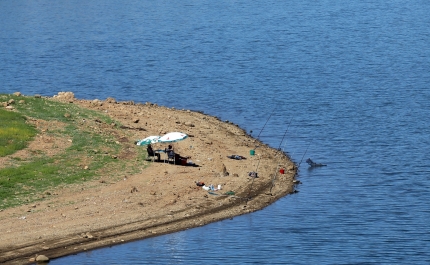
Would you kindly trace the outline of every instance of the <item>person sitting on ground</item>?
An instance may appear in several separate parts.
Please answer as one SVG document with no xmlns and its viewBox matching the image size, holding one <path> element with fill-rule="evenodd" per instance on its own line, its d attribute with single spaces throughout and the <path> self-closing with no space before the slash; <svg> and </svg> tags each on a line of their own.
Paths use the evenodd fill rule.
<svg viewBox="0 0 430 265">
<path fill-rule="evenodd" d="M 159 153 L 155 153 L 154 150 L 153 150 L 151 145 L 149 144 L 147 148 L 148 156 L 157 156 L 158 160 L 156 161 L 160 161 L 160 155 Z"/>
</svg>

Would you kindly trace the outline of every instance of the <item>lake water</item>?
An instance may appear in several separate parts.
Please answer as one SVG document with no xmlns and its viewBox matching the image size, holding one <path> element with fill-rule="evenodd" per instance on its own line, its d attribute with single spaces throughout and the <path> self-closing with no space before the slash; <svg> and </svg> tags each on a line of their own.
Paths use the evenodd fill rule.
<svg viewBox="0 0 430 265">
<path fill-rule="evenodd" d="M 0 91 L 6 93 L 21 92 L 26 95 L 39 94 L 52 96 L 61 91 L 73 91 L 77 98 L 91 99 L 113 97 L 120 101 L 151 102 L 171 107 L 197 110 L 232 121 L 275 148 L 281 145 L 297 164 L 308 157 L 329 166 L 310 170 L 304 162 L 300 164 L 299 177 L 303 183 L 298 187 L 299 193 L 287 196 L 261 211 L 197 228 L 163 236 L 88 252 L 53 260 L 50 264 L 401 264 L 430 264 L 430 256 L 430 94 L 430 1 L 365 1 L 240 1 L 176 1 L 48 1 L 0 0 Z M 291 120 L 285 139 L 280 142 Z"/>
</svg>

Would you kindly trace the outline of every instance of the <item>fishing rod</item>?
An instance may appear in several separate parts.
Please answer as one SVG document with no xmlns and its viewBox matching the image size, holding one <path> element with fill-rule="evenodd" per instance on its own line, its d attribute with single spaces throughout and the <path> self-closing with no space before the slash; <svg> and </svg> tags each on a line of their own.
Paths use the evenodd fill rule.
<svg viewBox="0 0 430 265">
<path fill-rule="evenodd" d="M 253 178 L 250 188 L 248 192 L 247 199 L 246 204 L 250 198 L 250 193 L 252 189 L 255 178 L 259 177 L 258 176 L 257 173 L 258 175 L 257 171 L 261 160 L 261 155 L 259 155 L 259 158 L 258 163 L 256 169 L 253 173 L 256 174 L 253 177 Z"/>
<path fill-rule="evenodd" d="M 272 112 L 269 116 L 269 117 L 266 121 L 266 123 L 265 123 L 257 137 L 258 140 L 259 138 L 259 137 L 264 129 L 266 125 L 276 109 L 275 107 Z"/>
<path fill-rule="evenodd" d="M 308 146 L 306 150 L 305 149 L 305 153 L 304 153 L 300 162 L 298 166 L 299 168 L 300 166 L 307 151 L 312 142 L 313 141 L 311 141 Z"/>
<path fill-rule="evenodd" d="M 279 151 L 282 144 L 287 132 L 290 125 L 293 119 L 292 117 L 291 119 L 283 136 L 279 146 L 278 149 Z"/>
<path fill-rule="evenodd" d="M 262 128 L 260 132 L 256 138 L 258 141 L 259 139 L 259 137 L 267 124 L 273 114 L 276 109 L 275 107 L 272 112 L 269 116 L 267 120 L 266 121 L 266 122 Z M 254 148 L 254 150 L 260 146 L 258 145 L 257 144 Z"/>
<path fill-rule="evenodd" d="M 255 175 L 251 184 L 251 186 L 248 193 L 248 199 L 249 201 L 249 196 L 252 189 L 254 180 L 257 176 L 257 171 L 261 160 L 261 156 L 260 156 L 256 169 L 254 173 L 255 173 Z M 258 140 L 259 138 L 259 137 L 267 124 L 269 120 L 273 114 L 276 109 L 276 107 L 275 107 L 272 112 L 269 116 L 257 137 Z M 284 138 L 288 130 L 288 128 L 292 121 L 292 118 L 288 126 L 287 127 L 286 132 L 285 132 L 283 137 L 281 143 L 282 144 Z M 257 148 L 258 146 L 254 147 Z M 276 177 L 276 172 L 275 175 Z M 272 186 L 273 188 L 273 185 Z"/>
<path fill-rule="evenodd" d="M 292 117 L 283 136 L 279 146 L 278 149 L 279 152 L 281 150 L 281 146 L 283 141 L 285 137 L 289 127 L 293 119 Z M 277 172 L 277 168 L 276 166 L 276 170 L 274 175 L 272 179 L 272 184 L 270 189 L 270 193 L 271 192 L 275 182 L 277 174 L 278 170 Z M 282 156 L 280 156 L 279 161 L 281 160 Z M 279 165 L 279 162 L 278 163 Z"/>
</svg>

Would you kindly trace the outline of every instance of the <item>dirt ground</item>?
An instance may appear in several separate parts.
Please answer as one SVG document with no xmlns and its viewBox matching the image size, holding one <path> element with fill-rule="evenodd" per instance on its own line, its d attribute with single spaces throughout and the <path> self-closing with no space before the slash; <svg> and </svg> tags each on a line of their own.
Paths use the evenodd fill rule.
<svg viewBox="0 0 430 265">
<path fill-rule="evenodd" d="M 122 150 L 129 155 L 117 157 L 140 163 L 142 173 L 131 175 L 117 171 L 119 178 L 115 179 L 103 178 L 68 187 L 59 188 L 50 196 L 39 202 L 9 209 L 0 210 L 1 233 L 0 250 L 0 263 L 21 264 L 34 262 L 37 255 L 44 255 L 51 259 L 79 252 L 170 233 L 253 212 L 262 209 L 282 197 L 294 191 L 294 178 L 297 172 L 296 167 L 283 153 L 269 147 L 253 138 L 235 124 L 197 112 L 164 107 L 149 103 L 117 102 L 111 98 L 104 100 L 79 100 L 74 98 L 73 94 L 61 93 L 52 99 L 80 105 L 86 108 L 101 111 L 122 123 L 124 135 L 117 135 L 118 139 L 129 141 L 128 150 Z M 178 131 L 190 135 L 187 139 L 173 144 L 175 151 L 184 156 L 189 156 L 195 166 L 176 165 L 163 162 L 164 154 L 160 154 L 162 161 L 144 161 L 135 159 L 136 149 L 146 147 L 134 145 L 134 141 L 152 135 L 161 135 L 172 131 Z M 54 143 L 67 143 L 66 139 L 47 139 L 43 127 L 53 125 L 36 124 L 41 131 L 27 149 L 48 149 Z M 217 189 L 220 184 L 222 189 L 208 191 L 195 184 L 202 181 L 207 186 L 211 184 Z M 239 155 L 246 158 L 239 160 L 227 158 L 231 155 Z M 249 177 L 249 172 L 258 171 L 258 178 Z M 155 143 L 154 149 L 166 147 Z M 22 150 L 20 154 L 24 156 L 30 150 Z M 280 167 L 286 170 L 284 175 L 279 173 Z M 255 155 L 250 155 L 250 149 L 255 149 Z M 3 159 L 0 163 L 7 163 Z"/>
</svg>

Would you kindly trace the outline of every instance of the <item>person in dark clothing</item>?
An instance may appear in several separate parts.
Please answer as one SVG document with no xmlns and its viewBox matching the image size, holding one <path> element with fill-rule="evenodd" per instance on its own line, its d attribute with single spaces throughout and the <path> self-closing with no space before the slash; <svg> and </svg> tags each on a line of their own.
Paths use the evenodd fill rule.
<svg viewBox="0 0 430 265">
<path fill-rule="evenodd" d="M 156 161 L 160 161 L 160 154 L 155 152 L 154 151 L 152 148 L 153 147 L 149 144 L 147 148 L 148 156 L 154 156 L 155 158 L 155 156 L 159 159 Z"/>
<path fill-rule="evenodd" d="M 187 159 L 191 157 L 184 157 L 175 152 L 172 146 L 173 145 L 168 145 L 168 148 L 165 149 L 165 151 L 169 158 L 174 158 L 174 160 L 176 164 L 180 164 L 187 163 Z"/>
<path fill-rule="evenodd" d="M 168 148 L 165 149 L 165 151 L 167 154 L 171 154 L 172 153 L 173 154 L 174 153 L 174 149 L 173 149 L 172 145 L 168 145 Z"/>
</svg>

